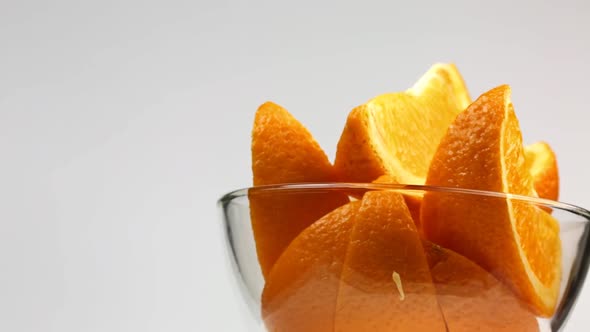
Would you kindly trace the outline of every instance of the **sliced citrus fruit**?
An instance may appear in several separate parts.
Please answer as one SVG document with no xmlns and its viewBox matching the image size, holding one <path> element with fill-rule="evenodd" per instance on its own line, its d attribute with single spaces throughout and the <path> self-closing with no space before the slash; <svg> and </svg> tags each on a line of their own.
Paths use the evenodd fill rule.
<svg viewBox="0 0 590 332">
<path fill-rule="evenodd" d="M 305 182 L 324 182 L 335 181 L 336 177 L 334 169 L 323 151 L 306 128 L 282 107 L 270 102 L 261 105 L 256 114 L 252 134 L 252 162 L 254 186 L 275 184 Z M 302 230 L 327 213 L 349 201 L 347 196 L 336 192 L 316 193 L 294 193 L 290 195 L 276 195 L 272 193 L 264 194 L 260 191 L 258 195 L 249 194 L 251 218 L 259 262 L 265 278 L 284 249 Z"/>
<path fill-rule="evenodd" d="M 406 93 L 413 95 L 422 99 L 443 111 L 451 110 L 455 112 L 464 110 L 471 102 L 471 98 L 466 87 L 464 80 L 454 64 L 445 64 L 439 63 L 433 65 Z"/>
<path fill-rule="evenodd" d="M 474 331 L 487 332 L 533 332 L 540 331 L 535 316 L 518 299 L 512 292 L 489 273 L 470 260 L 454 252 L 427 241 L 422 241 L 437 295 L 437 299 L 449 331 L 456 332 L 470 332 Z"/>
<path fill-rule="evenodd" d="M 554 200 L 558 200 L 559 196 L 559 179 L 557 161 L 555 154 L 547 142 L 537 142 L 524 147 L 525 157 L 534 182 L 534 187 L 539 197 Z"/>
<path fill-rule="evenodd" d="M 350 241 L 343 267 L 337 303 L 334 332 L 383 331 L 426 331 L 430 332 L 445 331 L 445 325 L 437 303 L 435 291 L 421 242 L 409 212 L 401 195 L 397 193 L 384 191 L 365 193 L 350 236 Z"/>
<path fill-rule="evenodd" d="M 430 68 L 414 86 L 405 92 L 384 94 L 375 98 L 351 111 L 338 144 L 335 162 L 335 167 L 343 181 L 354 182 L 370 182 L 385 174 L 390 175 L 397 183 L 416 184 L 423 184 L 428 170 L 428 166 L 439 142 L 449 125 L 459 112 L 463 111 L 470 103 L 469 95 L 462 79 L 455 66 L 450 64 L 437 64 Z"/>
<path fill-rule="evenodd" d="M 540 315 L 550 316 L 555 310 L 559 288 L 561 272 L 561 248 L 558 223 L 549 214 L 535 206 L 521 201 L 473 195 L 462 195 L 428 191 L 423 197 L 421 212 L 421 220 L 423 232 L 427 239 L 457 252 L 477 263 L 509 286 Z M 476 189 L 524 195 L 534 195 L 532 176 L 526 165 L 519 124 L 514 112 L 510 97 L 510 87 L 503 85 L 485 93 L 457 117 L 440 143 L 430 166 L 426 184 L 430 185 Z"/>
<path fill-rule="evenodd" d="M 353 201 L 333 211 L 322 218 L 303 231 L 288 247 L 272 269 L 266 281 L 262 296 L 262 316 L 269 331 L 288 331 L 332 332 L 334 327 L 334 319 L 341 272 L 355 215 L 361 205 L 361 201 Z"/>
<path fill-rule="evenodd" d="M 424 192 L 418 191 L 408 191 L 402 194 L 404 198 L 406 204 L 417 228 L 420 234 L 420 212 L 421 204 Z M 393 184 L 397 183 L 395 179 L 388 175 L 384 175 L 372 182 L 378 184 Z"/>
</svg>

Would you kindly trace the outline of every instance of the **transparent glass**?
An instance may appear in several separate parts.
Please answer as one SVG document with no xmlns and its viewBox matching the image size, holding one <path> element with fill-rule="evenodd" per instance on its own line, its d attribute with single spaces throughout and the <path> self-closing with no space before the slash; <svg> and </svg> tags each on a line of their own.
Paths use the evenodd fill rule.
<svg viewBox="0 0 590 332">
<path fill-rule="evenodd" d="M 434 212 L 438 219 L 457 212 L 451 209 L 470 209 L 470 215 L 478 215 L 478 209 L 500 203 L 540 208 L 550 213 L 559 225 L 559 237 L 561 241 L 561 275 L 558 300 L 552 314 L 543 316 L 512 288 L 496 272 L 477 267 L 480 277 L 471 276 L 464 268 L 454 275 L 451 267 L 450 281 L 436 281 L 433 273 L 434 295 L 438 302 L 442 331 L 461 331 L 475 328 L 479 331 L 514 331 L 519 330 L 504 319 L 519 321 L 531 316 L 535 324 L 526 328 L 532 331 L 559 331 L 563 329 L 579 294 L 587 273 L 589 261 L 589 230 L 590 212 L 577 206 L 543 199 L 500 193 L 464 189 L 411 185 L 342 183 L 309 183 L 263 186 L 233 191 L 220 198 L 218 204 L 222 217 L 229 261 L 233 268 L 236 284 L 240 291 L 249 321 L 246 331 L 303 331 L 300 326 L 309 326 L 311 319 L 320 322 L 311 329 L 317 331 L 331 331 L 348 330 L 341 323 L 358 312 L 349 310 L 345 318 L 341 306 L 360 298 L 365 302 L 355 302 L 356 308 L 369 315 L 373 307 L 377 316 L 395 317 L 397 308 L 408 310 L 403 316 L 410 320 L 430 321 L 434 319 L 427 309 L 416 304 L 428 302 L 425 294 L 420 294 L 416 289 L 433 289 L 433 286 L 413 287 L 412 281 L 391 271 L 391 288 L 386 292 L 362 283 L 372 280 L 371 271 L 355 268 L 352 280 L 361 280 L 360 284 L 345 282 L 343 271 L 350 260 L 348 256 L 326 259 L 326 253 L 301 249 L 303 257 L 291 256 L 305 266 L 314 265 L 309 271 L 291 271 L 292 275 L 268 270 L 266 280 L 262 271 L 256 244 L 261 235 L 254 236 L 251 207 L 255 199 L 264 216 L 276 216 L 278 224 L 290 213 L 301 213 L 301 218 L 309 217 L 303 211 L 319 208 L 316 203 L 330 195 L 346 196 L 346 200 L 361 202 L 364 194 L 373 191 L 399 193 L 403 196 L 422 238 L 419 210 L 423 196 L 429 195 L 445 201 L 444 211 Z M 403 329 L 390 320 L 387 326 L 380 326 L 387 320 L 379 319 L 371 320 L 370 316 L 364 328 L 361 321 L 352 322 L 356 330 L 375 331 L 399 331 Z M 322 233 L 327 238 L 305 240 L 328 253 L 343 241 L 330 245 L 330 236 L 337 236 L 338 229 Z M 266 303 L 262 300 L 269 278 L 294 279 L 272 289 L 278 300 Z M 416 258 L 423 254 L 391 253 L 397 263 L 417 267 Z M 301 244 L 290 243 L 282 252 L 289 250 L 295 252 Z M 355 297 L 345 297 L 343 287 L 349 290 Z M 542 270 L 547 263 L 541 259 L 536 263 Z M 382 304 L 400 300 L 401 306 Z M 282 225 L 278 228 L 293 232 L 288 225 Z M 386 242 L 379 251 L 391 250 Z M 483 278 L 493 285 L 480 285 Z M 275 261 L 288 260 L 281 254 Z M 494 278 L 482 277 L 481 270 Z M 514 314 L 523 308 L 524 316 Z M 512 294 L 515 300 L 507 299 L 506 294 Z M 321 303 L 328 303 L 330 308 L 321 307 Z M 468 321 L 478 315 L 483 319 Z M 423 300 L 411 302 L 419 295 Z M 497 301 L 499 293 L 506 298 Z M 490 215 L 489 211 L 482 211 L 481 215 Z M 290 324 L 276 319 L 291 320 Z M 517 309 L 506 309 L 515 304 Z M 468 251 L 460 256 L 470 256 Z M 452 240 L 460 243 L 460 237 Z M 328 291 L 334 284 L 338 287 Z M 287 220 L 298 220 L 292 216 Z M 361 267 L 364 258 L 360 257 Z"/>
</svg>

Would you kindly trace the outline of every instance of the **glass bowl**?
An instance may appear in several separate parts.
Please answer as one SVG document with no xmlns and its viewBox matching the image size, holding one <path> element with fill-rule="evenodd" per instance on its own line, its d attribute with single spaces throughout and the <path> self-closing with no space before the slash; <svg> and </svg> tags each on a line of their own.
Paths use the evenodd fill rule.
<svg viewBox="0 0 590 332">
<path fill-rule="evenodd" d="M 573 205 L 537 198 L 475 190 L 413 185 L 343 183 L 305 183 L 263 186 L 233 191 L 219 199 L 218 204 L 222 217 L 228 256 L 242 300 L 248 322 L 245 331 L 401 331 L 407 330 L 442 331 L 559 331 L 564 328 L 584 282 L 589 265 L 589 211 Z M 475 265 L 470 245 L 458 245 L 467 241 L 465 232 L 454 234 L 444 244 L 427 242 L 421 218 L 426 218 L 420 206 L 425 198 L 442 204 L 429 204 L 428 217 L 448 221 L 460 215 L 467 215 L 480 225 L 495 225 L 493 208 L 501 209 L 507 206 L 544 211 L 554 218 L 560 243 L 561 270 L 559 274 L 557 303 L 543 313 L 501 268 L 509 258 L 501 252 L 506 248 L 500 247 L 491 251 L 494 261 Z M 404 215 L 410 215 L 415 224 L 393 232 L 385 226 L 400 218 L 393 212 L 370 215 L 367 220 L 383 229 L 365 229 L 363 234 L 366 245 L 355 236 L 355 224 L 346 220 L 346 213 L 323 219 L 323 227 L 317 219 L 330 211 L 321 208 L 323 203 L 342 205 L 344 200 L 352 207 L 347 215 L 357 215 L 369 192 L 402 198 Z M 530 262 L 540 271 L 550 269 L 550 255 L 544 254 Z M 253 217 L 266 219 L 264 228 Z M 542 233 L 536 224 L 527 228 Z M 388 236 L 401 236 L 403 230 L 403 237 L 385 241 Z M 480 235 L 480 241 L 488 241 L 487 234 Z M 402 266 L 398 272 L 390 266 Z"/>
</svg>

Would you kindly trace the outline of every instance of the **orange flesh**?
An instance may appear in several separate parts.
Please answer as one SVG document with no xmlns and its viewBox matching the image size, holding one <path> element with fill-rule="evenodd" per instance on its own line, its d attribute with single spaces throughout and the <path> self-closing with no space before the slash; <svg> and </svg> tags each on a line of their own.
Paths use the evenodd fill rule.
<svg viewBox="0 0 590 332">
<path fill-rule="evenodd" d="M 539 197 L 554 200 L 559 200 L 559 178 L 557 162 L 555 154 L 549 145 L 544 142 L 538 142 L 525 147 L 525 156 L 532 176 L 534 180 L 534 187 Z"/>
<path fill-rule="evenodd" d="M 470 99 L 463 81 L 454 65 L 436 64 L 411 88 L 404 92 L 383 94 L 354 109 L 349 115 L 337 148 L 335 167 L 340 175 L 341 181 L 358 182 L 370 182 L 382 175 L 388 175 L 395 179 L 395 183 L 416 184 L 423 184 L 428 170 L 428 166 L 439 141 L 454 118 L 469 105 Z"/>
</svg>

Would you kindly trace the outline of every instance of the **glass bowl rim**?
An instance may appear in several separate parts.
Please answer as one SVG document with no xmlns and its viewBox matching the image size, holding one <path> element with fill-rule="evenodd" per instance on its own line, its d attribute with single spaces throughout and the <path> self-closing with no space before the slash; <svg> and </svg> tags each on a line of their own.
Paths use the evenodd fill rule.
<svg viewBox="0 0 590 332">
<path fill-rule="evenodd" d="M 246 196 L 250 193 L 261 192 L 286 192 L 309 191 L 328 191 L 349 190 L 394 191 L 403 193 L 420 192 L 437 192 L 453 194 L 459 194 L 500 198 L 505 198 L 514 201 L 521 201 L 563 210 L 576 214 L 590 221 L 590 211 L 577 205 L 567 203 L 543 198 L 492 191 L 452 187 L 424 185 L 411 184 L 369 183 L 329 182 L 306 182 L 304 183 L 286 183 L 248 187 L 231 191 L 225 194 L 218 200 L 218 204 L 228 203 L 234 199 Z"/>
</svg>

